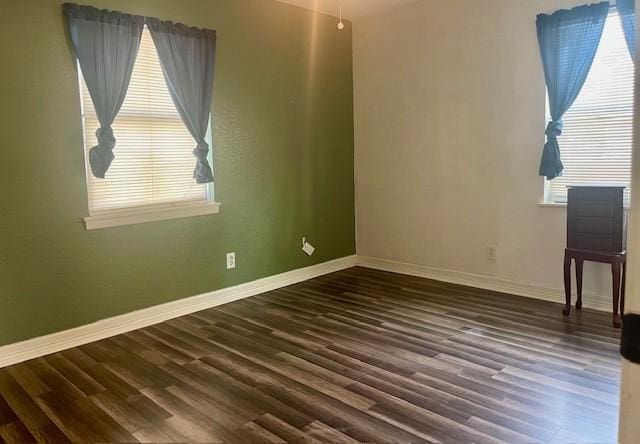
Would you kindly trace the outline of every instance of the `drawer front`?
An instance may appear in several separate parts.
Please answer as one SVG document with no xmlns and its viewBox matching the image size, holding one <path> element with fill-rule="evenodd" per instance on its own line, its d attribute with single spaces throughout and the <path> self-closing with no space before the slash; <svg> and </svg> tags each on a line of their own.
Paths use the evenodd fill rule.
<svg viewBox="0 0 640 444">
<path fill-rule="evenodd" d="M 614 245 L 613 236 L 608 234 L 582 233 L 576 233 L 574 238 L 575 240 L 575 245 L 569 245 L 570 248 L 574 248 L 587 250 L 604 251 L 608 252 L 615 251 Z"/>
<path fill-rule="evenodd" d="M 573 208 L 575 208 L 575 212 L 576 216 L 609 218 L 613 217 L 614 208 L 614 204 L 612 201 L 596 200 L 577 200 L 572 202 Z"/>
<path fill-rule="evenodd" d="M 621 189 L 602 187 L 603 188 L 591 187 L 578 187 L 574 188 L 570 188 L 568 192 L 570 193 L 572 199 L 580 199 L 602 201 L 614 201 L 623 194 L 623 190 Z"/>
<path fill-rule="evenodd" d="M 577 233 L 584 233 L 605 234 L 612 235 L 614 232 L 614 219 L 610 217 L 594 217 L 576 216 L 575 223 L 575 229 Z"/>
</svg>

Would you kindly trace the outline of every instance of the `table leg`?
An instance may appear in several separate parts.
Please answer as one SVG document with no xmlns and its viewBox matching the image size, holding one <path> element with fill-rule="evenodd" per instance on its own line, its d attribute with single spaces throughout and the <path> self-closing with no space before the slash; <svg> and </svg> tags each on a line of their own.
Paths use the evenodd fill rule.
<svg viewBox="0 0 640 444">
<path fill-rule="evenodd" d="M 582 286 L 583 266 L 584 262 L 583 259 L 577 258 L 575 259 L 576 265 L 576 276 L 577 296 L 576 309 L 581 311 L 582 307 Z"/>
<path fill-rule="evenodd" d="M 614 262 L 612 265 L 613 294 L 613 324 L 614 328 L 619 328 L 621 323 L 620 322 L 619 310 L 620 290 L 621 274 L 620 276 L 621 268 L 621 264 L 618 262 Z"/>
<path fill-rule="evenodd" d="M 565 252 L 564 265 L 564 276 L 565 298 L 565 305 L 563 309 L 563 315 L 567 317 L 570 313 L 571 307 L 571 256 Z"/>
</svg>

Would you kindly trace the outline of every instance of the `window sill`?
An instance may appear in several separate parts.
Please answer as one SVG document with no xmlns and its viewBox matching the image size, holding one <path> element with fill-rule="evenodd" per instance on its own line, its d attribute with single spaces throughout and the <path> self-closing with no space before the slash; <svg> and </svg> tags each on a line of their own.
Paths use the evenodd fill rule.
<svg viewBox="0 0 640 444">
<path fill-rule="evenodd" d="M 561 202 L 550 202 L 542 201 L 537 204 L 539 207 L 558 208 L 565 208 L 567 207 L 567 203 Z"/>
<path fill-rule="evenodd" d="M 566 210 L 567 204 L 568 203 L 562 202 L 548 202 L 542 201 L 537 203 L 537 206 L 541 207 L 554 208 L 565 208 Z M 625 210 L 629 210 L 630 206 L 625 204 L 624 207 Z"/>
<path fill-rule="evenodd" d="M 172 205 L 168 205 L 148 207 L 142 207 L 102 213 L 89 216 L 84 218 L 85 226 L 87 230 L 93 230 L 112 227 L 145 223 L 166 220 L 215 214 L 219 213 L 220 203 L 216 202 L 191 202 Z"/>
</svg>

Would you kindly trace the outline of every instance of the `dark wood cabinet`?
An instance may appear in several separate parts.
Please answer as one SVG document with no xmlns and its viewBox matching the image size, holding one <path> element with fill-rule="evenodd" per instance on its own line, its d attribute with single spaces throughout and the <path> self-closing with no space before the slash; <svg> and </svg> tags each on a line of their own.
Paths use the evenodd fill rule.
<svg viewBox="0 0 640 444">
<path fill-rule="evenodd" d="M 620 327 L 620 317 L 618 310 L 624 314 L 624 302 L 626 271 L 626 215 L 623 204 L 625 186 L 572 186 L 568 191 L 567 226 L 567 245 L 564 262 L 565 302 L 563 314 L 568 317 L 571 307 L 571 262 L 576 261 L 576 274 L 577 294 L 576 309 L 582 309 L 582 273 L 584 260 L 611 264 L 613 286 L 613 323 L 615 327 Z"/>
<path fill-rule="evenodd" d="M 625 214 L 623 204 L 624 187 L 575 186 L 568 189 L 567 234 L 567 248 L 615 253 L 620 253 L 626 249 L 625 224 Z"/>
</svg>

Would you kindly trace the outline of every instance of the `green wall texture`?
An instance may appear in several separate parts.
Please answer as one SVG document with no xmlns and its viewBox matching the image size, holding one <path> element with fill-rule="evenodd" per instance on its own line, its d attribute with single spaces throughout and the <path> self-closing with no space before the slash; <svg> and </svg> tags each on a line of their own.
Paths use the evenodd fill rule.
<svg viewBox="0 0 640 444">
<path fill-rule="evenodd" d="M 353 130 L 351 26 L 339 33 L 334 19 L 271 0 L 109 0 L 81 1 L 98 7 L 151 16 L 218 30 L 217 55 L 212 109 L 216 200 L 222 203 L 220 214 L 86 232 L 81 219 L 88 214 L 77 73 L 59 0 L 0 0 L 0 61 L 0 332 L 0 345 L 10 343 L 86 324 L 97 320 L 348 255 L 355 253 L 353 165 Z M 310 259 L 300 249 L 303 234 L 318 248 Z M 225 270 L 225 253 L 236 251 L 237 269 Z"/>
</svg>

